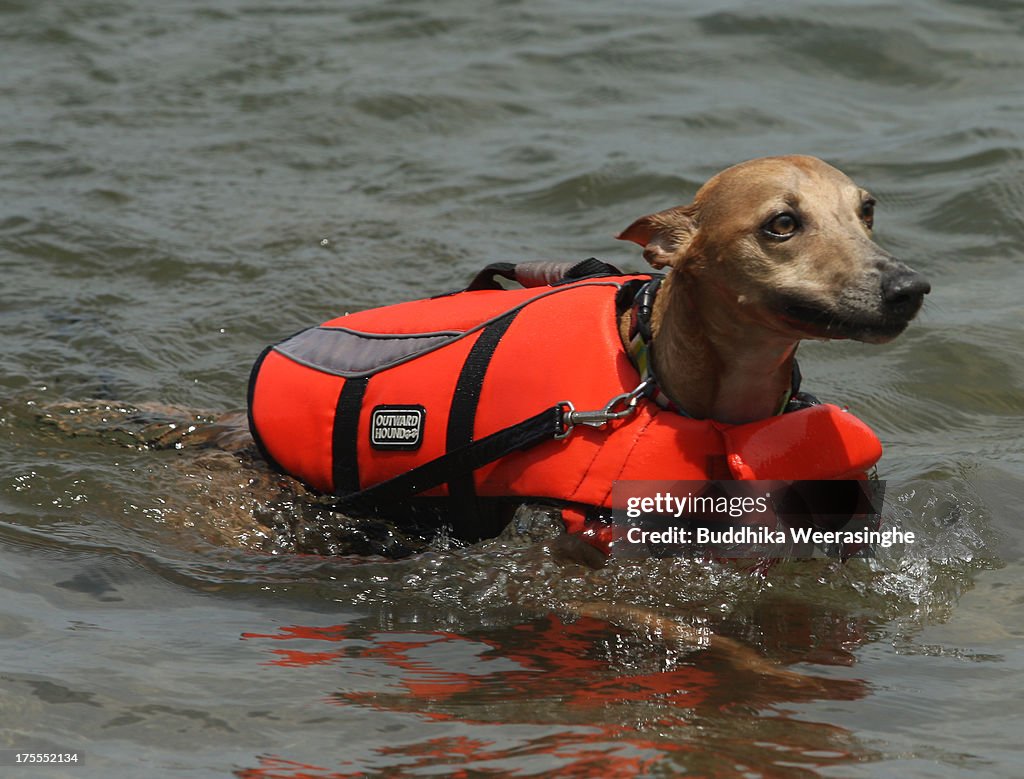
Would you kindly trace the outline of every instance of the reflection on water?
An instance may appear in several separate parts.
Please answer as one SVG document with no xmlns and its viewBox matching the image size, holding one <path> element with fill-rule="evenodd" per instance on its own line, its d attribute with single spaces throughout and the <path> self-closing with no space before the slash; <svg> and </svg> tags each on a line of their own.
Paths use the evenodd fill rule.
<svg viewBox="0 0 1024 779">
<path fill-rule="evenodd" d="M 864 683 L 855 679 L 818 677 L 780 678 L 740 672 L 725 658 L 711 656 L 613 628 L 606 622 L 585 617 L 569 622 L 554 616 L 460 635 L 452 632 L 385 632 L 354 624 L 312 629 L 292 624 L 271 635 L 245 634 L 244 639 L 265 643 L 272 664 L 299 673 L 308 666 L 332 665 L 343 688 L 329 692 L 326 703 L 418 714 L 433 722 L 507 723 L 557 726 L 557 731 L 512 747 L 496 748 L 487 739 L 444 736 L 403 746 L 378 745 L 380 754 L 399 759 L 406 768 L 447 765 L 473 771 L 531 755 L 546 755 L 563 776 L 606 776 L 639 776 L 663 762 L 677 770 L 720 772 L 742 768 L 783 771 L 783 765 L 799 777 L 810 769 L 870 757 L 870 751 L 841 729 L 788 715 L 784 705 L 813 699 L 854 700 L 865 693 Z M 310 768 L 267 756 L 260 766 L 238 772 L 248 779 L 305 775 Z M 769 729 L 755 725 L 766 710 L 774 713 Z M 348 776 L 330 766 L 317 766 L 324 776 Z M 742 735 L 753 727 L 760 735 L 755 744 Z"/>
</svg>

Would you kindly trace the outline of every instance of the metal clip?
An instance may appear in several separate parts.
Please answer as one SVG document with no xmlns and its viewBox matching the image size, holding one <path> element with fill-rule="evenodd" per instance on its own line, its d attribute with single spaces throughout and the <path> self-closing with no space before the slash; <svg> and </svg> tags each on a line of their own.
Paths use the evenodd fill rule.
<svg viewBox="0 0 1024 779">
<path fill-rule="evenodd" d="M 562 418 L 563 430 L 555 435 L 554 439 L 563 439 L 569 436 L 577 425 L 585 425 L 597 428 L 602 427 L 610 421 L 626 417 L 634 413 L 639 399 L 645 393 L 650 383 L 649 379 L 642 382 L 632 391 L 615 396 L 601 410 L 577 411 L 572 401 L 561 401 L 558 405 L 564 407 Z"/>
</svg>

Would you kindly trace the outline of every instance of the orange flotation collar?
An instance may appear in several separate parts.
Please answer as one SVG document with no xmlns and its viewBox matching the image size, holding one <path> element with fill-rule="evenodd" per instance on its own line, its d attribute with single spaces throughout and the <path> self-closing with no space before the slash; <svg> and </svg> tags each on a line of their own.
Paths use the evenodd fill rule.
<svg viewBox="0 0 1024 779">
<path fill-rule="evenodd" d="M 805 480 L 862 478 L 881 456 L 880 441 L 862 421 L 833 405 L 820 404 L 749 424 L 731 425 L 679 416 L 640 396 L 628 397 L 642 381 L 621 342 L 617 318 L 651 275 L 627 275 L 598 263 L 605 270 L 557 279 L 542 275 L 543 285 L 507 290 L 479 279 L 465 291 L 346 315 L 299 333 L 265 350 L 253 368 L 249 391 L 250 428 L 267 461 L 316 490 L 358 503 L 361 496 L 378 503 L 418 495 L 447 498 L 472 514 L 480 499 L 507 498 L 562 502 L 584 507 L 611 508 L 612 484 L 620 480 L 700 480 L 723 479 Z M 620 403 L 611 412 L 634 408 L 598 428 L 580 424 L 570 428 L 567 402 L 578 410 L 604 410 L 614 398 Z M 482 528 L 463 527 L 465 536 L 485 535 Z"/>
</svg>

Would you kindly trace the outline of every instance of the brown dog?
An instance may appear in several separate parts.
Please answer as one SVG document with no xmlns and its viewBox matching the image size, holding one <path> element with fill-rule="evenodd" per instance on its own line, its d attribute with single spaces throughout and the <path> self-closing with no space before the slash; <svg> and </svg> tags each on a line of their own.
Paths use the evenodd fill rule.
<svg viewBox="0 0 1024 779">
<path fill-rule="evenodd" d="M 617 237 L 643 245 L 645 258 L 656 268 L 671 268 L 655 301 L 652 317 L 653 357 L 663 391 L 690 415 L 737 424 L 775 415 L 790 389 L 795 348 L 801 339 L 851 339 L 880 344 L 897 336 L 917 313 L 930 286 L 927 280 L 880 248 L 872 239 L 874 198 L 838 170 L 811 156 L 787 156 L 757 159 L 731 167 L 710 179 L 698 192 L 693 203 L 640 217 Z"/>
</svg>

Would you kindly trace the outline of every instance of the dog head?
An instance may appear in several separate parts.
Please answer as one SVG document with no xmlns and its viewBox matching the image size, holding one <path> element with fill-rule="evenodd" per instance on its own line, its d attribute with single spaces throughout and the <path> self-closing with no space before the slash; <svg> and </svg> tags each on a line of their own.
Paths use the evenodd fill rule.
<svg viewBox="0 0 1024 779">
<path fill-rule="evenodd" d="M 641 244 L 645 259 L 656 268 L 669 267 L 707 294 L 717 295 L 722 303 L 766 326 L 796 338 L 847 338 L 880 344 L 898 336 L 918 312 L 930 287 L 926 279 L 879 247 L 872 239 L 875 200 L 840 171 L 812 156 L 787 156 L 756 159 L 736 165 L 714 176 L 699 190 L 692 203 L 641 217 L 616 237 Z"/>
</svg>

